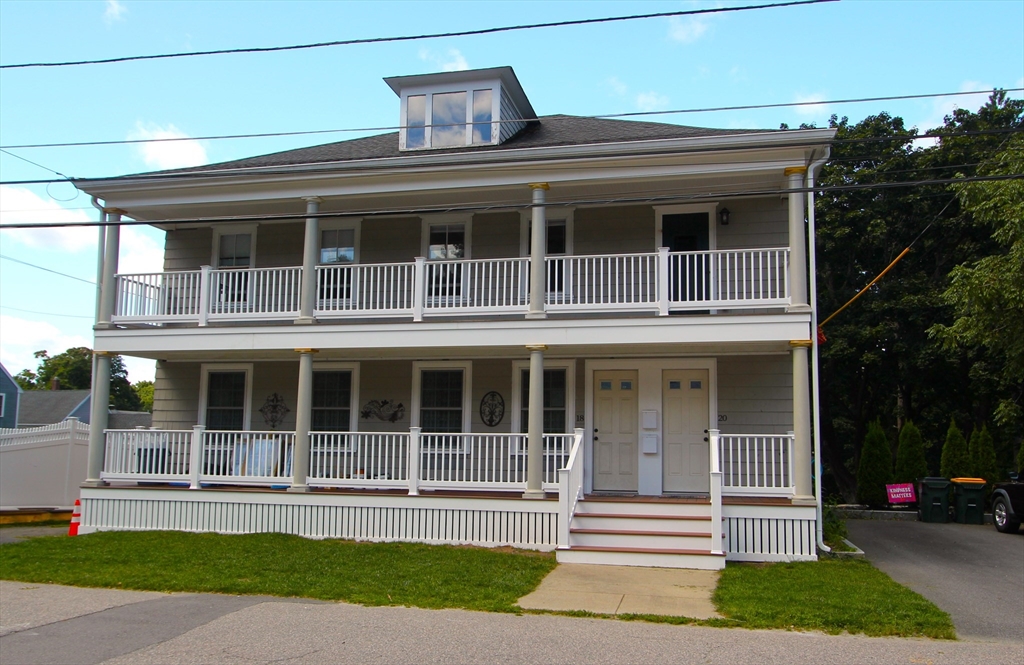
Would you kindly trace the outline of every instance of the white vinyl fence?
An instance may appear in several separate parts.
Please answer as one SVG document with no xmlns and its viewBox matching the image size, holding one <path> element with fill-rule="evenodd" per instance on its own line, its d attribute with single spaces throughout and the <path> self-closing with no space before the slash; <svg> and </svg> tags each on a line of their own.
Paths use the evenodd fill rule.
<svg viewBox="0 0 1024 665">
<path fill-rule="evenodd" d="M 28 507 L 70 507 L 78 497 L 79 487 L 86 477 L 88 449 L 89 425 L 71 418 L 60 423 L 37 428 L 21 429 L 0 429 L 0 505 L 5 508 Z"/>
</svg>

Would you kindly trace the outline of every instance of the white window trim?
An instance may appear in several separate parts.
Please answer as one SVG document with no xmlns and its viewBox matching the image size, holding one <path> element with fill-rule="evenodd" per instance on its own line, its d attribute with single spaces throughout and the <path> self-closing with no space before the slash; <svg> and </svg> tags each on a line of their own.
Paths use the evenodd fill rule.
<svg viewBox="0 0 1024 665">
<path fill-rule="evenodd" d="M 359 394 L 360 378 L 360 363 L 344 362 L 313 362 L 313 372 L 326 371 L 349 371 L 351 375 L 350 404 L 350 413 L 349 432 L 357 432 L 359 423 L 359 408 L 360 398 Z M 312 403 L 310 406 L 311 411 L 310 418 L 312 415 Z"/>
<path fill-rule="evenodd" d="M 490 79 L 476 82 L 468 82 L 463 84 L 434 87 L 415 87 L 402 89 L 400 99 L 400 150 L 418 151 L 440 149 L 432 147 L 432 95 L 439 94 L 463 92 L 467 94 L 466 125 L 466 146 L 496 145 L 500 139 L 501 84 L 499 79 Z M 472 143 L 473 107 L 472 93 L 477 90 L 488 90 L 492 91 L 492 107 L 491 138 L 490 142 L 480 143 Z M 407 99 L 411 96 L 425 96 L 424 133 L 424 146 L 417 148 L 407 148 Z"/>
<path fill-rule="evenodd" d="M 353 218 L 349 219 L 339 219 L 321 220 L 318 225 L 317 252 L 317 265 L 352 265 L 360 263 L 361 229 L 362 218 Z M 352 264 L 325 264 L 320 262 L 320 253 L 322 249 L 322 232 L 334 230 L 348 230 L 350 229 L 354 231 L 354 254 Z"/>
<path fill-rule="evenodd" d="M 719 202 L 712 203 L 663 206 L 655 206 L 656 224 L 654 242 L 655 250 L 662 246 L 663 219 L 664 215 L 704 213 L 708 214 L 709 234 L 709 250 L 717 250 L 717 222 Z"/>
<path fill-rule="evenodd" d="M 569 207 L 555 207 L 547 206 L 545 212 L 546 222 L 564 220 L 566 228 L 566 249 L 565 256 L 572 256 L 574 252 L 573 248 L 574 226 L 574 214 L 575 208 Z M 532 220 L 532 208 L 520 210 L 520 256 L 525 257 L 529 256 L 529 237 Z"/>
<path fill-rule="evenodd" d="M 421 372 L 425 369 L 429 370 L 436 369 L 463 369 L 463 416 L 462 433 L 472 433 L 472 407 L 473 403 L 472 390 L 472 361 L 413 361 L 413 367 L 410 427 L 420 427 L 421 381 Z"/>
<path fill-rule="evenodd" d="M 243 421 L 243 431 L 251 431 L 251 412 L 253 372 L 253 363 L 205 364 L 201 364 L 201 378 L 199 400 L 199 409 L 197 421 L 198 425 L 206 426 L 206 417 L 209 375 L 212 372 L 221 372 L 244 371 L 246 376 Z"/>
<path fill-rule="evenodd" d="M 6 399 L 7 395 L 4 393 L 0 393 L 0 418 L 5 417 Z"/>
<path fill-rule="evenodd" d="M 451 224 L 463 224 L 465 231 L 465 252 L 463 258 L 467 260 L 472 258 L 472 222 L 473 218 L 471 214 L 446 214 L 442 215 L 431 215 L 421 217 L 421 252 L 420 256 L 425 257 L 429 260 L 429 239 L 430 227 L 434 225 Z"/>
<path fill-rule="evenodd" d="M 258 224 L 249 224 L 239 225 L 229 224 L 213 228 L 213 239 L 210 266 L 215 269 L 219 269 L 219 248 L 221 236 L 248 233 L 251 235 L 250 257 L 249 269 L 254 268 L 257 248 L 257 230 Z"/>
<path fill-rule="evenodd" d="M 544 369 L 566 369 L 566 414 L 565 433 L 572 433 L 575 426 L 576 412 L 576 391 L 575 387 L 576 369 L 576 360 L 552 360 L 544 359 Z M 522 433 L 521 413 L 523 406 L 521 402 L 522 382 L 522 370 L 530 370 L 530 364 L 528 360 L 518 360 L 513 362 L 512 399 L 512 434 Z"/>
</svg>

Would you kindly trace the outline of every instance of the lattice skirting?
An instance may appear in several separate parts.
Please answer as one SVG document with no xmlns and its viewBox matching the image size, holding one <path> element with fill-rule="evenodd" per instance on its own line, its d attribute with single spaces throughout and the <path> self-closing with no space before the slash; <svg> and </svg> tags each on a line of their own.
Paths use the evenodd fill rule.
<svg viewBox="0 0 1024 665">
<path fill-rule="evenodd" d="M 743 561 L 796 561 L 817 559 L 815 511 L 813 507 L 783 507 L 725 506 L 724 513 L 725 548 L 728 560 Z"/>
<path fill-rule="evenodd" d="M 465 544 L 490 547 L 505 546 L 552 551 L 557 545 L 557 501 L 529 502 L 506 499 L 419 497 L 330 496 L 160 490 L 83 489 L 81 533 L 108 530 L 174 530 L 200 532 L 239 533 L 279 532 L 314 538 L 342 538 L 370 541 L 401 541 L 437 544 Z"/>
</svg>

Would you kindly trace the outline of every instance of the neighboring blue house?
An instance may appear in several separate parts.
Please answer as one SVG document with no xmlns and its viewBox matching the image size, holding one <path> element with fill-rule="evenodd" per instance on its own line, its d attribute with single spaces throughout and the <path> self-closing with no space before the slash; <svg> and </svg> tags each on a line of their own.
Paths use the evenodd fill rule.
<svg viewBox="0 0 1024 665">
<path fill-rule="evenodd" d="M 0 428 L 15 428 L 17 425 L 18 414 L 21 395 L 23 391 L 3 365 L 0 363 Z"/>
</svg>

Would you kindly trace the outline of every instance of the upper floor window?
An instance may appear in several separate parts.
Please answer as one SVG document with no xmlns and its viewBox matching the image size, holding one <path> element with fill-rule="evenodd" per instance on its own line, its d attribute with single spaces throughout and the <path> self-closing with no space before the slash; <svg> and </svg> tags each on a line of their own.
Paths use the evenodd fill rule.
<svg viewBox="0 0 1024 665">
<path fill-rule="evenodd" d="M 252 255 L 252 236 L 248 233 L 239 233 L 237 234 L 222 234 L 220 238 L 218 258 L 218 267 L 250 267 Z"/>
<path fill-rule="evenodd" d="M 355 262 L 355 229 L 332 229 L 321 231 L 320 264 L 345 264 Z"/>
<path fill-rule="evenodd" d="M 404 98 L 405 110 L 404 149 L 442 148 L 475 145 L 492 144 L 496 142 L 494 101 L 496 97 L 494 89 L 486 88 L 410 95 Z"/>
</svg>

